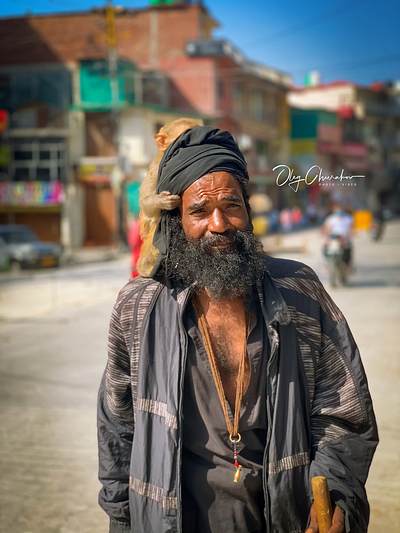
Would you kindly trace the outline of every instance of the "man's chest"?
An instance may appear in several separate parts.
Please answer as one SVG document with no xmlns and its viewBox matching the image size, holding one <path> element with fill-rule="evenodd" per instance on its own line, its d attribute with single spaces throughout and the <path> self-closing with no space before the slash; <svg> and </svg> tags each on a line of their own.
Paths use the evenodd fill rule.
<svg viewBox="0 0 400 533">
<path fill-rule="evenodd" d="M 238 369 L 246 345 L 247 333 L 243 324 L 239 325 L 232 323 L 228 320 L 224 321 L 221 320 L 209 323 L 209 331 L 213 349 L 218 362 L 220 362 L 222 367 L 228 371 L 229 369 L 233 372 Z"/>
</svg>

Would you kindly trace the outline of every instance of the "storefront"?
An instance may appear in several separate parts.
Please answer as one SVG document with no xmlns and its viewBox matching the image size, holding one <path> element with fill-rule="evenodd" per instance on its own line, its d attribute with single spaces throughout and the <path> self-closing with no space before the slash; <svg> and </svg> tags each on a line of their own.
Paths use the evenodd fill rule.
<svg viewBox="0 0 400 533">
<path fill-rule="evenodd" d="M 0 224 L 23 224 L 28 226 L 38 235 L 41 240 L 60 243 L 61 239 L 61 212 L 64 199 L 63 187 L 60 182 L 26 181 L 18 182 L 0 182 Z"/>
<path fill-rule="evenodd" d="M 80 182 L 84 188 L 84 195 L 85 199 L 84 206 L 86 232 L 84 242 L 84 246 L 100 246 L 117 244 L 118 238 L 117 200 L 111 185 L 111 176 L 117 161 L 117 157 L 86 157 L 82 159 L 78 169 Z"/>
</svg>

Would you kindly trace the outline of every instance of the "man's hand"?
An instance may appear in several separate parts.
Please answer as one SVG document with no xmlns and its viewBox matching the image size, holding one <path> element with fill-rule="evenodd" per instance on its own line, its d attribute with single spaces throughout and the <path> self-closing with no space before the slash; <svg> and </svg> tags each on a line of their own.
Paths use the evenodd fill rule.
<svg viewBox="0 0 400 533">
<path fill-rule="evenodd" d="M 333 514 L 332 525 L 328 533 L 343 533 L 345 530 L 345 523 L 343 514 L 339 507 L 335 506 Z M 315 505 L 313 504 L 310 511 L 310 515 L 311 519 L 309 527 L 305 533 L 319 533 L 319 530 Z"/>
</svg>

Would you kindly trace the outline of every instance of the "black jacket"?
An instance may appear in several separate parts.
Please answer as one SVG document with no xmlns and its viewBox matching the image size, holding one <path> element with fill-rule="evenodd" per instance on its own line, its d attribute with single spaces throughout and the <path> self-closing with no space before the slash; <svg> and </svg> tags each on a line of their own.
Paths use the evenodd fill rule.
<svg viewBox="0 0 400 533">
<path fill-rule="evenodd" d="M 301 263 L 266 257 L 267 273 L 257 289 L 271 345 L 266 377 L 268 430 L 264 459 L 263 476 L 267 531 L 272 533 L 300 533 L 306 530 L 312 498 L 310 483 L 312 477 L 323 474 L 328 480 L 332 499 L 344 513 L 347 533 L 367 532 L 369 508 L 364 488 L 371 460 L 378 441 L 377 431 L 366 378 L 357 347 L 342 313 L 333 302 L 312 270 Z M 181 424 L 183 381 L 187 342 L 182 317 L 191 290 L 170 289 L 152 280 L 137 278 L 122 288 L 113 310 L 110 327 L 108 363 L 99 392 L 98 425 L 101 492 L 98 501 L 110 517 L 110 532 L 115 533 L 181 533 Z"/>
</svg>

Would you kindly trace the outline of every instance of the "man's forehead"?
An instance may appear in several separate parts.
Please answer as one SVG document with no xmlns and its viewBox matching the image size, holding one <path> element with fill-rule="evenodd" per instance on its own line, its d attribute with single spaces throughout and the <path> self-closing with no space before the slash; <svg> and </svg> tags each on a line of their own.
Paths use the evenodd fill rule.
<svg viewBox="0 0 400 533">
<path fill-rule="evenodd" d="M 227 172 L 215 172 L 217 173 L 208 174 L 200 178 L 184 191 L 182 196 L 183 200 L 190 198 L 210 196 L 231 195 L 229 196 L 235 195 L 242 199 L 242 193 L 240 185 L 237 179 Z"/>
</svg>

